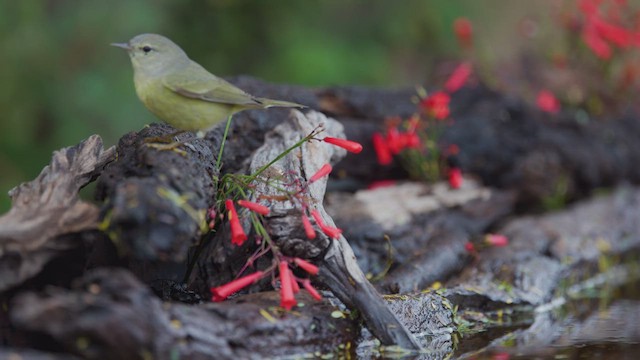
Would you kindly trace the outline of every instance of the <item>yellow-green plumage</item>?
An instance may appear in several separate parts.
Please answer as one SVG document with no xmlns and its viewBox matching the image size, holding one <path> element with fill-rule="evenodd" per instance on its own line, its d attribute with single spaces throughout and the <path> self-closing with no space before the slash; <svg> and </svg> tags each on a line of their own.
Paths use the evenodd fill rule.
<svg viewBox="0 0 640 360">
<path fill-rule="evenodd" d="M 170 40 L 160 35 L 152 34 L 143 34 L 135 37 L 125 44 L 111 44 L 128 50 L 134 70 L 134 82 L 137 94 L 146 107 L 160 119 L 180 130 L 204 132 L 233 114 L 242 110 L 275 107 L 305 107 L 294 103 L 255 97 L 207 71 L 203 67 L 189 59 L 182 49 Z"/>
</svg>

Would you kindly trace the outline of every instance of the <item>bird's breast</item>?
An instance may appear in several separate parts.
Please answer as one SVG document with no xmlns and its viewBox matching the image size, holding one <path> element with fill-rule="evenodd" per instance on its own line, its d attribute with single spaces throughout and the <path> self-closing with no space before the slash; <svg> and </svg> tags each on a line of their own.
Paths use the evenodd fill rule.
<svg viewBox="0 0 640 360">
<path fill-rule="evenodd" d="M 214 103 L 198 99 L 188 98 L 174 92 L 165 86 L 161 79 L 152 81 L 147 81 L 144 79 L 134 79 L 136 91 L 138 96 L 145 106 L 155 115 L 163 121 L 169 124 L 177 129 L 189 131 L 206 131 L 229 116 L 237 110 L 234 107 L 227 104 Z"/>
</svg>

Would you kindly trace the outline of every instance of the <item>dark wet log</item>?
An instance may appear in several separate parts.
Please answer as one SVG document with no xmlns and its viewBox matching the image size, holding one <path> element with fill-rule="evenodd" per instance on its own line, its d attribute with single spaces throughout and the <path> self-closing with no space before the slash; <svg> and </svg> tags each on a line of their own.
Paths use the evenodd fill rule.
<svg viewBox="0 0 640 360">
<path fill-rule="evenodd" d="M 640 123 L 637 116 L 626 116 L 615 119 L 594 119 L 570 110 L 558 116 L 552 116 L 542 112 L 520 99 L 501 94 L 484 86 L 480 85 L 472 88 L 464 88 L 453 95 L 451 107 L 454 124 L 441 135 L 442 144 L 457 144 L 460 148 L 459 162 L 465 171 L 479 176 L 485 185 L 516 189 L 520 203 L 526 206 L 535 205 L 557 194 L 559 188 L 566 188 L 566 199 L 582 198 L 598 187 L 611 186 L 628 181 L 640 184 L 640 168 L 634 165 L 640 162 Z M 256 93 L 264 91 L 273 96 L 283 95 L 328 114 L 344 124 L 347 137 L 364 144 L 364 151 L 357 157 L 347 158 L 336 167 L 336 172 L 360 182 L 360 186 L 377 179 L 406 178 L 406 174 L 396 165 L 386 167 L 378 166 L 371 141 L 372 132 L 384 130 L 384 119 L 393 116 L 408 117 L 418 110 L 412 99 L 415 95 L 414 89 L 375 89 L 355 86 L 312 89 L 268 84 L 255 79 L 243 77 L 232 80 Z"/>
<path fill-rule="evenodd" d="M 33 350 L 23 349 L 15 348 L 17 349 L 0 349 L 0 358 L 10 360 L 68 360 L 81 359 L 69 354 L 59 354 L 43 352 Z"/>
<path fill-rule="evenodd" d="M 199 139 L 188 133 L 179 135 L 174 139 L 186 142 L 175 151 L 159 150 L 146 145 L 147 138 L 162 137 L 174 133 L 175 129 L 163 124 L 152 124 L 140 131 L 126 134 L 118 144 L 118 159 L 108 167 L 98 181 L 96 199 L 105 203 L 102 210 L 106 231 L 118 247 L 118 253 L 130 257 L 129 267 L 149 283 L 161 280 L 182 281 L 187 271 L 186 259 L 193 245 L 200 243 L 202 235 L 207 231 L 205 218 L 206 210 L 213 206 L 216 191 L 214 179 L 219 176 L 215 167 L 224 130 L 224 123 L 206 134 L 205 139 Z M 246 171 L 251 154 L 263 143 L 265 133 L 287 118 L 288 109 L 270 109 L 266 111 L 247 111 L 234 115 L 221 161 L 223 173 Z"/>
<path fill-rule="evenodd" d="M 249 295 L 234 301 L 196 306 L 163 303 L 130 273 L 121 269 L 101 269 L 86 274 L 71 290 L 51 288 L 40 294 L 28 293 L 14 299 L 13 322 L 22 329 L 47 335 L 50 341 L 67 351 L 84 359 L 169 359 L 181 358 L 198 359 L 256 359 L 294 354 L 339 352 L 358 337 L 358 330 L 353 321 L 347 318 L 331 316 L 335 308 L 327 303 L 319 303 L 302 294 L 300 299 L 308 305 L 296 312 L 282 312 L 278 306 L 279 298 L 276 292 Z"/>
<path fill-rule="evenodd" d="M 175 130 L 167 126 L 154 124 L 136 133 L 129 133 L 120 140 L 117 149 L 118 159 L 107 167 L 97 183 L 96 198 L 104 202 L 103 217 L 106 224 L 106 231 L 124 254 L 130 254 L 139 259 L 180 262 L 185 259 L 188 249 L 199 239 L 205 219 L 206 211 L 210 206 L 215 193 L 213 178 L 218 175 L 214 167 L 215 159 L 207 141 L 195 138 L 192 134 L 182 134 L 177 139 L 188 142 L 175 151 L 169 150 L 159 150 L 148 145 L 144 139 L 166 136 Z"/>
<path fill-rule="evenodd" d="M 114 158 L 115 148 L 103 149 L 101 137 L 94 135 L 77 145 L 54 152 L 50 165 L 44 168 L 35 180 L 22 184 L 9 192 L 13 202 L 11 210 L 0 218 L 0 292 L 19 284 L 39 273 L 45 264 L 66 251 L 79 246 L 76 242 L 62 235 L 98 228 L 98 208 L 91 204 L 81 201 L 78 195 L 79 190 L 94 179 L 104 166 Z"/>
</svg>

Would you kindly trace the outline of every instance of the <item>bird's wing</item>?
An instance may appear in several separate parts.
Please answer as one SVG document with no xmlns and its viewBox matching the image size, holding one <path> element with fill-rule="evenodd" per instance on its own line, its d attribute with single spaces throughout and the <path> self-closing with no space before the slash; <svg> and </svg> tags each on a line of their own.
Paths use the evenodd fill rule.
<svg viewBox="0 0 640 360">
<path fill-rule="evenodd" d="M 164 86 L 181 95 L 187 97 L 217 103 L 237 105 L 261 105 L 261 101 L 226 81 L 213 75 L 197 64 L 191 62 L 191 66 L 181 71 L 174 72 L 163 77 L 163 82 Z"/>
</svg>

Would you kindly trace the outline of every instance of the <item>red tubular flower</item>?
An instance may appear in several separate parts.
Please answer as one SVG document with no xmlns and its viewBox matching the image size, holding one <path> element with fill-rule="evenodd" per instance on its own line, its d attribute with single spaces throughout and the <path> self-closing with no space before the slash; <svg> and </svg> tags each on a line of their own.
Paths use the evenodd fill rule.
<svg viewBox="0 0 640 360">
<path fill-rule="evenodd" d="M 540 110 L 550 113 L 554 114 L 560 111 L 560 104 L 556 97 L 555 97 L 553 93 L 547 90 L 542 90 L 538 93 L 537 100 L 537 105 Z"/>
<path fill-rule="evenodd" d="M 453 26 L 454 32 L 457 38 L 459 43 L 462 48 L 468 48 L 472 47 L 473 43 L 473 38 L 472 40 L 473 33 L 472 22 L 468 19 L 463 17 L 459 17 L 454 21 Z"/>
<path fill-rule="evenodd" d="M 244 231 L 238 217 L 237 212 L 234 205 L 232 200 L 228 199 L 225 202 L 228 213 L 228 219 L 230 223 L 232 236 L 232 243 L 240 246 L 247 240 L 247 236 Z"/>
<path fill-rule="evenodd" d="M 593 25 L 587 25 L 584 30 L 582 36 L 583 40 L 586 44 L 594 53 L 598 57 L 604 60 L 610 59 L 612 55 L 612 51 L 609 45 L 598 33 L 595 29 Z"/>
<path fill-rule="evenodd" d="M 378 132 L 374 133 L 372 138 L 373 144 L 374 149 L 376 153 L 378 162 L 379 164 L 384 166 L 392 164 L 392 155 L 390 150 L 382 135 Z"/>
<path fill-rule="evenodd" d="M 271 210 L 267 207 L 263 205 L 253 202 L 245 200 L 238 200 L 238 205 L 260 214 L 263 215 L 268 215 L 270 211 Z"/>
<path fill-rule="evenodd" d="M 331 238 L 336 239 L 338 239 L 340 236 L 342 232 L 342 230 L 338 228 L 334 227 L 329 227 L 331 226 L 323 225 L 325 226 L 321 226 L 321 230 L 328 236 Z"/>
<path fill-rule="evenodd" d="M 328 236 L 335 239 L 339 238 L 342 232 L 342 230 L 341 229 L 329 226 L 324 223 L 320 215 L 317 211 L 318 210 L 313 210 L 312 209 L 311 214 L 314 219 L 323 232 Z"/>
<path fill-rule="evenodd" d="M 457 155 L 460 151 L 459 146 L 456 144 L 451 144 L 447 147 L 446 152 L 446 154 L 451 155 Z"/>
<path fill-rule="evenodd" d="M 254 273 L 240 278 L 239 278 L 228 283 L 211 289 L 212 297 L 212 301 L 217 302 L 223 301 L 229 296 L 234 293 L 254 283 L 262 277 L 263 273 L 262 271 L 258 271 Z"/>
<path fill-rule="evenodd" d="M 579 0 L 578 6 L 582 13 L 588 16 L 596 15 L 598 11 L 598 8 L 600 4 L 601 0 Z"/>
<path fill-rule="evenodd" d="M 380 181 L 375 181 L 369 184 L 367 188 L 367 189 L 371 190 L 381 188 L 393 186 L 398 182 L 395 180 L 378 180 Z"/>
<path fill-rule="evenodd" d="M 303 259 L 299 258 L 294 258 L 294 263 L 308 273 L 312 275 L 317 275 L 319 271 L 319 268 L 315 265 Z"/>
<path fill-rule="evenodd" d="M 318 292 L 311 284 L 310 280 L 308 279 L 304 279 L 302 282 L 303 286 L 309 293 L 313 298 L 317 300 L 321 300 L 323 298 L 322 297 Z"/>
<path fill-rule="evenodd" d="M 443 120 L 449 117 L 450 111 L 449 106 L 450 98 L 449 94 L 442 91 L 438 91 L 429 96 L 421 101 L 420 106 L 430 115 L 439 120 Z"/>
<path fill-rule="evenodd" d="M 280 293 L 281 297 L 281 301 L 280 306 L 288 310 L 297 304 L 294 295 L 292 282 L 293 280 L 292 276 L 288 267 L 288 263 L 285 261 L 280 261 L 279 266 L 280 277 L 281 287 Z"/>
<path fill-rule="evenodd" d="M 291 283 L 293 291 L 294 294 L 298 294 L 300 290 L 299 284 L 298 283 L 295 277 L 292 275 L 291 278 Z M 291 274 L 291 270 L 289 270 L 290 276 L 292 273 Z"/>
<path fill-rule="evenodd" d="M 491 360 L 510 360 L 510 354 L 505 352 L 501 352 L 493 354 Z"/>
<path fill-rule="evenodd" d="M 325 164 L 309 179 L 309 183 L 312 183 L 328 175 L 332 170 L 332 166 L 329 164 Z"/>
<path fill-rule="evenodd" d="M 391 126 L 387 128 L 386 139 L 386 143 L 389 150 L 392 154 L 397 154 L 401 151 L 404 146 L 403 139 L 399 131 L 396 127 Z"/>
<path fill-rule="evenodd" d="M 463 179 L 462 174 L 460 169 L 453 167 L 455 168 L 450 168 L 448 174 L 448 180 L 449 184 L 452 189 L 458 189 L 461 187 Z"/>
<path fill-rule="evenodd" d="M 476 250 L 474 244 L 471 242 L 466 242 L 464 246 L 466 251 L 472 254 L 476 253 Z"/>
<path fill-rule="evenodd" d="M 504 235 L 498 234 L 489 234 L 485 236 L 485 242 L 489 245 L 497 247 L 502 247 L 506 246 L 510 243 L 509 242 L 508 238 Z"/>
<path fill-rule="evenodd" d="M 598 34 L 601 38 L 609 41 L 614 44 L 620 48 L 627 48 L 633 44 L 635 39 L 635 33 L 620 26 L 609 23 L 597 16 L 593 16 L 590 21 L 594 29 Z"/>
<path fill-rule="evenodd" d="M 316 233 L 309 219 L 305 213 L 303 213 L 302 216 L 302 221 L 306 235 L 308 239 L 315 239 L 316 235 Z"/>
<path fill-rule="evenodd" d="M 460 89 L 467 81 L 472 72 L 472 68 L 470 63 L 464 62 L 457 66 L 456 68 L 446 81 L 444 85 L 445 90 L 450 93 L 453 93 Z"/>
<path fill-rule="evenodd" d="M 409 132 L 402 134 L 404 146 L 407 148 L 417 149 L 421 148 L 422 145 L 421 140 L 418 134 L 414 132 Z"/>
<path fill-rule="evenodd" d="M 334 145 L 343 148 L 348 151 L 357 154 L 361 152 L 363 148 L 361 144 L 356 142 L 344 139 L 337 138 L 331 137 L 324 137 L 323 141 Z"/>
</svg>

